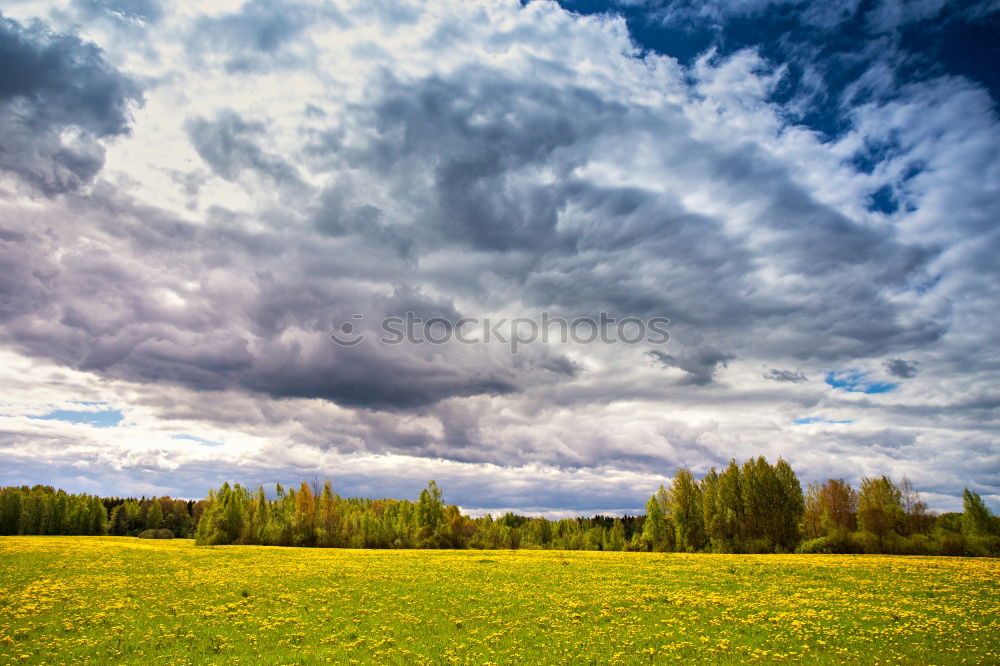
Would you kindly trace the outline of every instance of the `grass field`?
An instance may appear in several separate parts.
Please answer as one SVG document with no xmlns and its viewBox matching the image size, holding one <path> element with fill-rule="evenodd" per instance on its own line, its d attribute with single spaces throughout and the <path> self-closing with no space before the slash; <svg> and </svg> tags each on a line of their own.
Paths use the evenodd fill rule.
<svg viewBox="0 0 1000 666">
<path fill-rule="evenodd" d="M 115 537 L 0 537 L 0 663 L 474 663 L 643 663 L 680 659 L 713 662 L 772 661 L 918 663 L 1000 663 L 1000 560 L 860 556 L 744 556 L 538 551 L 377 551 L 228 547 L 200 548 L 185 540 L 155 542 Z"/>
</svg>

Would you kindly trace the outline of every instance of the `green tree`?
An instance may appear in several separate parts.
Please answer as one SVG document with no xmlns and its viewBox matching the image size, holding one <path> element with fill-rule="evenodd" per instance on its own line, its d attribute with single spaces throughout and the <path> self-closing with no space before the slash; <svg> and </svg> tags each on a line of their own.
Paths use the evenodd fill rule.
<svg viewBox="0 0 1000 666">
<path fill-rule="evenodd" d="M 678 551 L 687 552 L 698 550 L 704 546 L 704 537 L 703 518 L 699 485 L 695 481 L 690 471 L 684 468 L 679 468 L 672 481 L 669 496 L 670 517 L 675 536 L 675 546 Z"/>
<path fill-rule="evenodd" d="M 624 526 L 621 520 L 616 518 L 608 535 L 607 550 L 614 551 L 620 551 L 624 549 L 625 543 L 625 535 Z"/>
<path fill-rule="evenodd" d="M 923 502 L 919 493 L 908 478 L 904 476 L 898 485 L 901 496 L 901 503 L 905 516 L 903 530 L 906 535 L 926 534 L 930 531 L 933 521 L 927 510 L 927 504 Z"/>
<path fill-rule="evenodd" d="M 887 541 L 892 535 L 899 534 L 904 524 L 904 512 L 901 503 L 901 492 L 888 477 L 883 476 L 876 478 L 864 477 L 861 481 L 858 499 L 858 519 L 862 531 L 869 533 L 875 537 L 880 551 L 885 552 Z"/>
<path fill-rule="evenodd" d="M 814 539 L 823 536 L 825 533 L 823 522 L 822 485 L 816 482 L 808 483 L 804 502 L 804 506 L 802 526 L 802 532 L 807 539 Z"/>
<path fill-rule="evenodd" d="M 857 527 L 858 494 L 845 479 L 829 479 L 824 482 L 820 492 L 820 500 L 824 533 L 828 534 L 835 531 L 844 532 L 853 532 Z"/>
<path fill-rule="evenodd" d="M 437 485 L 435 481 L 431 480 L 426 488 L 422 490 L 419 496 L 417 518 L 421 527 L 435 527 L 443 522 L 444 514 L 442 495 L 442 491 Z"/>
<path fill-rule="evenodd" d="M 154 499 L 146 518 L 146 529 L 159 529 L 163 522 L 163 515 L 160 503 Z"/>
<path fill-rule="evenodd" d="M 989 509 L 978 494 L 965 488 L 962 495 L 963 511 L 961 519 L 962 532 L 969 536 L 982 537 L 993 534 L 994 521 Z"/>
<path fill-rule="evenodd" d="M 739 467 L 734 460 L 730 460 L 728 466 L 718 477 L 715 497 L 716 513 L 712 536 L 712 547 L 717 552 L 738 552 L 742 547 L 743 543 L 744 511 L 741 472 Z"/>
<path fill-rule="evenodd" d="M 308 483 L 303 481 L 295 497 L 294 529 L 293 540 L 293 545 L 300 546 L 314 546 L 316 537 L 315 528 L 315 521 L 316 505 L 313 493 Z"/>
<path fill-rule="evenodd" d="M 200 545 L 240 544 L 244 529 L 248 494 L 244 488 L 238 484 L 231 486 L 226 482 L 216 491 L 210 491 L 196 534 L 196 543 Z"/>
<path fill-rule="evenodd" d="M 9 487 L 0 490 L 0 534 L 5 535 L 16 535 L 18 532 L 18 525 L 22 510 L 22 493 L 21 488 Z"/>
<path fill-rule="evenodd" d="M 799 525 L 803 517 L 805 506 L 801 485 L 791 466 L 784 460 L 779 457 L 774 469 L 778 483 L 780 514 L 778 521 L 776 539 L 778 545 L 782 550 L 789 552 L 793 551 L 800 541 Z"/>
<path fill-rule="evenodd" d="M 646 504 L 646 516 L 642 532 L 642 537 L 648 548 L 655 550 L 662 550 L 664 545 L 667 532 L 667 524 L 661 503 L 654 493 L 649 499 Z"/>
<path fill-rule="evenodd" d="M 711 546 L 714 548 L 714 543 L 718 541 L 720 515 L 718 503 L 719 475 L 713 466 L 700 482 L 700 490 L 702 509 L 702 523 L 704 531 L 705 547 Z"/>
</svg>

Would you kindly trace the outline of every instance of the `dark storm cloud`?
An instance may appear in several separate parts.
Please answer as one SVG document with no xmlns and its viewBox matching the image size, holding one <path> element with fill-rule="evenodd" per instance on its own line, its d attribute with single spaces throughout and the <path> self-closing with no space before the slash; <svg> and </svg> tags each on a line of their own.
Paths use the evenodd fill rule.
<svg viewBox="0 0 1000 666">
<path fill-rule="evenodd" d="M 316 195 L 308 212 L 317 231 L 325 235 L 338 236 L 357 234 L 373 245 L 380 245 L 392 248 L 401 256 L 405 257 L 409 255 L 413 245 L 413 240 L 410 234 L 389 223 L 384 212 L 380 208 L 362 200 L 357 200 L 349 185 L 333 182 Z"/>
<path fill-rule="evenodd" d="M 210 211 L 207 228 L 157 217 L 147 210 L 104 222 L 112 233 L 160 266 L 187 255 L 187 264 L 219 268 L 241 277 L 240 290 L 202 291 L 176 312 L 142 298 L 158 284 L 152 275 L 128 275 L 113 255 L 76 257 L 54 284 L 31 279 L 10 304 L 20 312 L 42 302 L 62 325 L 61 331 L 22 331 L 21 342 L 42 348 L 73 365 L 135 380 L 172 382 L 202 390 L 239 387 L 278 397 L 320 398 L 350 406 L 419 409 L 454 396 L 517 394 L 523 386 L 520 372 L 539 370 L 553 382 L 581 375 L 581 365 L 557 354 L 522 361 L 482 358 L 466 353 L 434 359 L 435 349 L 338 348 L 322 340 L 332 327 L 363 311 L 372 323 L 381 315 L 413 313 L 458 319 L 459 313 L 449 298 L 429 297 L 419 287 L 504 305 L 513 295 L 530 305 L 590 315 L 605 309 L 623 315 L 665 315 L 683 323 L 679 339 L 698 329 L 711 338 L 683 352 L 652 352 L 652 361 L 684 371 L 683 385 L 706 387 L 736 354 L 717 349 L 756 344 L 731 337 L 778 321 L 802 337 L 782 344 L 782 353 L 809 358 L 876 354 L 899 339 L 935 338 L 939 323 L 910 316 L 886 301 L 878 286 L 904 284 L 933 254 L 837 212 L 808 193 L 777 160 L 749 142 L 733 146 L 694 138 L 680 107 L 646 108 L 572 83 L 572 70 L 551 66 L 551 78 L 518 79 L 491 67 L 475 66 L 402 82 L 383 75 L 347 118 L 357 124 L 355 141 L 328 146 L 352 167 L 350 178 L 341 170 L 270 232 L 255 232 L 224 210 Z M 186 130 L 195 150 L 216 175 L 232 182 L 253 173 L 279 184 L 301 185 L 297 156 L 269 147 L 273 121 L 249 121 L 233 110 L 188 120 Z M 726 229 L 726 219 L 689 210 L 668 188 L 626 185 L 579 172 L 606 156 L 627 165 L 630 155 L 613 153 L 617 146 L 655 144 L 663 169 L 717 185 L 719 196 L 734 202 L 755 202 L 761 211 L 757 223 L 768 230 L 766 245 L 755 247 Z M 302 29 L 295 10 L 283 18 L 253 3 L 213 25 L 252 49 L 272 54 Z M 798 274 L 806 292 L 837 295 L 805 304 L 759 287 L 755 272 L 760 253 L 785 274 Z M 415 272 L 416 263 L 434 253 L 445 268 L 470 250 L 486 258 L 471 271 Z M 368 181 L 384 187 L 403 220 L 365 192 Z M 351 280 L 400 284 L 387 298 Z M 299 234 L 287 234 L 288 220 L 302 212 L 312 226 Z M 311 337 L 282 339 L 290 329 Z"/>
<path fill-rule="evenodd" d="M 473 362 L 475 350 L 462 348 L 441 358 L 441 349 L 378 345 L 374 340 L 362 348 L 342 349 L 327 338 L 335 323 L 349 321 L 354 312 L 367 312 L 373 327 L 382 315 L 413 312 L 457 318 L 457 312 L 447 303 L 402 285 L 388 300 L 360 288 L 333 288 L 341 279 L 386 276 L 385 267 L 367 262 L 378 253 L 368 252 L 355 263 L 324 261 L 343 241 L 292 238 L 279 231 L 247 231 L 238 218 L 226 218 L 224 224 L 204 226 L 182 221 L 116 194 L 96 192 L 88 199 L 65 199 L 72 210 L 47 218 L 48 234 L 10 232 L 0 242 L 1 289 L 0 320 L 10 324 L 3 333 L 6 341 L 31 354 L 57 359 L 72 367 L 132 381 L 176 384 L 199 390 L 243 389 L 277 397 L 319 398 L 349 406 L 391 409 L 416 409 L 454 396 L 507 394 L 519 390 L 517 377 L 500 362 L 481 357 Z M 57 248 L 75 245 L 84 227 L 99 235 L 112 247 L 56 257 Z M 217 270 L 225 270 L 233 279 L 214 282 L 207 277 Z M 183 276 L 171 274 L 181 256 L 190 270 Z M 122 255 L 141 252 L 143 263 L 122 262 Z M 181 285 L 191 279 L 203 281 L 194 293 Z M 564 375 L 562 367 L 542 371 L 553 377 Z M 541 356 L 538 363 L 552 365 L 552 356 Z M 80 226 L 85 220 L 99 223 L 97 227 Z M 287 336 L 290 329 L 301 331 L 299 336 Z M 230 251 L 218 258 L 219 246 Z"/>
<path fill-rule="evenodd" d="M 259 271 L 240 300 L 230 300 L 210 318 L 234 332 L 224 341 L 193 330 L 198 350 L 182 351 L 190 342 L 181 337 L 153 342 L 135 326 L 86 347 L 81 367 L 117 368 L 126 377 L 175 382 L 201 389 L 241 387 L 279 397 L 317 397 L 345 405 L 418 410 L 448 397 L 519 393 L 516 365 L 501 363 L 481 372 L 458 357 L 432 362 L 399 350 L 308 348 L 276 339 L 291 326 L 319 334 L 358 313 L 402 315 L 409 311 L 456 320 L 460 315 L 449 300 L 427 298 L 416 284 L 397 287 L 391 298 L 332 295 L 324 279 L 351 273 L 323 259 L 324 246 L 341 256 L 352 246 L 364 255 L 381 246 L 401 257 L 437 252 L 443 258 L 462 247 L 503 258 L 460 276 L 420 277 L 395 261 L 372 265 L 371 278 L 394 266 L 405 280 L 425 279 L 446 292 L 502 301 L 510 294 L 494 291 L 497 283 L 515 284 L 524 302 L 590 315 L 603 308 L 624 314 L 668 314 L 690 327 L 706 327 L 723 337 L 732 329 L 782 315 L 783 325 L 833 333 L 841 342 L 817 348 L 813 334 L 803 334 L 802 356 L 877 353 L 895 337 L 920 335 L 924 329 L 902 324 L 870 279 L 874 271 L 892 284 L 904 281 L 929 255 L 901 244 L 886 231 L 874 232 L 815 201 L 765 154 L 745 147 L 725 148 L 685 138 L 690 129 L 680 115 L 632 109 L 577 88 L 514 80 L 490 69 L 472 68 L 404 84 L 388 79 L 355 115 L 374 130 L 367 142 L 340 149 L 357 171 L 386 184 L 397 204 L 410 205 L 417 223 L 388 215 L 349 180 L 332 179 L 304 210 L 321 239 L 248 234 L 221 217 L 220 225 L 182 242 L 191 230 L 168 232 L 172 236 L 141 242 L 186 252 L 210 238 L 260 259 L 271 256 L 284 267 Z M 669 193 L 640 187 L 615 186 L 569 175 L 594 159 L 601 142 L 634 141 L 657 134 L 670 166 L 726 183 L 729 198 L 761 200 L 766 206 L 760 222 L 774 229 L 768 250 L 784 269 L 805 275 L 819 292 L 833 285 L 844 297 L 812 307 L 785 305 L 772 294 L 754 292 L 753 252 L 724 230 L 724 221 L 690 212 Z M 289 158 L 263 148 L 270 128 L 224 111 L 211 119 L 196 118 L 186 123 L 190 140 L 214 173 L 233 182 L 249 171 L 283 184 L 301 182 Z M 686 373 L 682 385 L 706 386 L 734 355 L 706 347 L 693 352 L 649 357 Z M 581 366 L 563 357 L 551 356 L 531 361 L 551 377 L 576 377 Z M 72 328 L 96 334 L 79 307 L 66 306 L 63 318 Z M 565 175 L 546 185 L 535 177 L 542 170 Z M 234 323 L 244 317 L 262 345 Z M 618 126 L 631 127 L 633 134 L 615 139 Z M 858 276 L 846 279 L 845 266 L 858 268 Z M 150 234 L 140 223 L 129 234 Z M 220 259 L 229 264 L 242 261 L 232 254 Z"/>
<path fill-rule="evenodd" d="M 190 140 L 198 153 L 217 175 L 227 180 L 234 181 L 247 169 L 265 176 L 280 184 L 299 184 L 297 171 L 281 157 L 265 152 L 257 142 L 266 137 L 266 128 L 262 123 L 246 122 L 233 111 L 220 112 L 215 119 L 196 118 L 187 122 L 186 127 Z"/>
<path fill-rule="evenodd" d="M 680 382 L 682 384 L 690 384 L 702 386 L 712 383 L 717 372 L 721 368 L 726 368 L 729 361 L 734 360 L 736 356 L 711 348 L 702 348 L 682 353 L 678 355 L 672 355 L 656 350 L 647 351 L 647 357 L 654 363 L 663 367 L 680 369 L 687 374 Z"/>
<path fill-rule="evenodd" d="M 141 91 L 136 82 L 107 64 L 101 49 L 72 35 L 55 33 L 38 21 L 25 25 L 0 16 L 0 170 L 11 172 L 46 194 L 52 195 L 73 190 L 91 181 L 104 164 L 103 140 L 129 131 L 129 105 L 141 102 Z"/>
<path fill-rule="evenodd" d="M 560 240 L 555 233 L 556 214 L 566 198 L 560 188 L 510 182 L 511 177 L 543 163 L 563 174 L 580 162 L 578 149 L 605 124 L 623 116 L 626 108 L 581 89 L 563 88 L 511 80 L 493 69 L 473 68 L 448 79 L 433 76 L 408 85 L 386 79 L 380 98 L 374 101 L 371 121 L 379 136 L 353 158 L 390 177 L 420 176 L 427 179 L 434 208 L 421 215 L 421 222 L 449 243 L 464 243 L 476 249 L 495 251 L 547 247 Z"/>
<path fill-rule="evenodd" d="M 780 350 L 798 357 L 878 356 L 892 345 L 932 343 L 944 330 L 938 320 L 909 321 L 907 312 L 886 300 L 883 285 L 905 285 L 919 277 L 938 249 L 901 242 L 892 229 L 879 229 L 841 213 L 808 192 L 785 165 L 749 141 L 732 146 L 690 138 L 691 124 L 672 106 L 655 112 L 609 100 L 573 86 L 512 79 L 488 68 L 472 67 L 403 84 L 388 76 L 367 106 L 356 109 L 374 133 L 367 142 L 336 146 L 351 166 L 369 169 L 417 212 L 419 224 L 395 227 L 367 207 L 345 208 L 333 199 L 333 219 L 320 217 L 318 223 L 331 234 L 361 228 L 371 235 L 404 232 L 416 254 L 455 245 L 513 258 L 481 265 L 478 275 L 449 283 L 446 288 L 481 299 L 481 285 L 499 280 L 521 284 L 520 297 L 531 304 L 585 314 L 601 308 L 631 315 L 660 315 L 728 335 L 732 329 L 782 316 L 815 333 L 803 336 L 800 346 Z M 725 231 L 725 220 L 690 211 L 668 190 L 619 186 L 575 175 L 614 146 L 655 141 L 666 168 L 718 185 L 719 195 L 735 205 L 756 202 L 763 210 L 755 222 L 771 231 L 752 251 L 743 238 Z M 807 277 L 804 287 L 814 292 L 839 292 L 838 299 L 807 304 L 786 302 L 787 295 L 759 289 L 753 255 L 764 254 L 783 272 Z M 832 336 L 834 343 L 817 347 L 814 335 Z"/>
<path fill-rule="evenodd" d="M 800 371 L 783 370 L 771 368 L 762 376 L 766 379 L 781 382 L 799 383 L 808 381 L 808 378 Z"/>
<path fill-rule="evenodd" d="M 420 288 L 404 284 L 399 284 L 394 287 L 392 295 L 383 297 L 379 296 L 375 298 L 379 310 L 389 316 L 401 317 L 411 313 L 417 317 L 426 320 L 433 318 L 440 318 L 454 323 L 463 316 L 456 308 L 451 299 L 430 296 L 422 292 Z"/>
<path fill-rule="evenodd" d="M 246 387 L 279 398 L 321 398 L 344 406 L 391 410 L 415 409 L 432 405 L 446 398 L 509 394 L 519 390 L 509 373 L 470 372 L 466 369 L 400 354 L 392 354 L 361 347 L 345 351 L 336 351 L 334 360 L 327 360 L 322 357 L 298 358 L 292 355 L 279 365 L 270 360 L 257 372 L 245 378 Z"/>
<path fill-rule="evenodd" d="M 892 376 L 907 379 L 915 377 L 918 373 L 918 362 L 914 361 L 909 361 L 902 359 L 889 359 L 882 362 L 886 372 Z"/>
</svg>

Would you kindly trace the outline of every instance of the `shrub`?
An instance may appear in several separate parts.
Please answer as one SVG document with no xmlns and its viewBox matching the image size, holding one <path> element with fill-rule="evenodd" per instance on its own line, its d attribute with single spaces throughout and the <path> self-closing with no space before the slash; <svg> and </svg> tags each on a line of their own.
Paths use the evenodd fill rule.
<svg viewBox="0 0 1000 666">
<path fill-rule="evenodd" d="M 898 547 L 896 552 L 899 554 L 912 555 L 930 555 L 935 554 L 936 549 L 934 544 L 928 536 L 921 534 L 916 534 L 902 539 L 897 545 Z"/>
<path fill-rule="evenodd" d="M 146 529 L 138 534 L 138 538 L 149 539 L 173 539 L 174 535 L 171 530 L 163 528 L 157 529 Z"/>
<path fill-rule="evenodd" d="M 946 533 L 939 536 L 937 543 L 937 554 L 945 556 L 964 556 L 968 554 L 965 538 L 961 533 Z"/>
<path fill-rule="evenodd" d="M 876 535 L 868 532 L 855 532 L 850 534 L 849 540 L 854 550 L 850 551 L 854 553 L 876 554 L 884 552 L 882 547 Z"/>
<path fill-rule="evenodd" d="M 837 530 L 826 536 L 802 542 L 796 552 L 801 553 L 842 554 L 854 554 L 864 552 L 864 544 L 861 543 L 845 530 Z"/>
<path fill-rule="evenodd" d="M 797 550 L 798 553 L 807 554 L 829 554 L 831 551 L 827 549 L 827 539 L 823 537 L 802 541 Z"/>
<path fill-rule="evenodd" d="M 769 538 L 764 537 L 747 540 L 746 548 L 747 553 L 756 554 L 770 553 L 774 552 L 774 547 L 772 542 Z"/>
<path fill-rule="evenodd" d="M 970 555 L 978 557 L 995 557 L 1000 556 L 1000 537 L 989 535 L 987 536 L 970 536 L 966 538 L 968 550 Z"/>
</svg>

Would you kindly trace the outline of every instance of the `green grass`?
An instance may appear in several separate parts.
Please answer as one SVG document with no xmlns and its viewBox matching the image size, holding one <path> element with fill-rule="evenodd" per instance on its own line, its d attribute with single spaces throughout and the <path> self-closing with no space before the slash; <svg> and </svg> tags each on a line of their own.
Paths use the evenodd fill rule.
<svg viewBox="0 0 1000 666">
<path fill-rule="evenodd" d="M 198 548 L 188 540 L 156 541 L 108 537 L 0 537 L 0 663 L 385 663 L 635 663 L 680 660 L 732 663 L 779 660 L 830 663 L 1000 663 L 1000 560 L 871 556 L 746 556 L 540 551 L 377 551 L 228 547 Z"/>
</svg>

